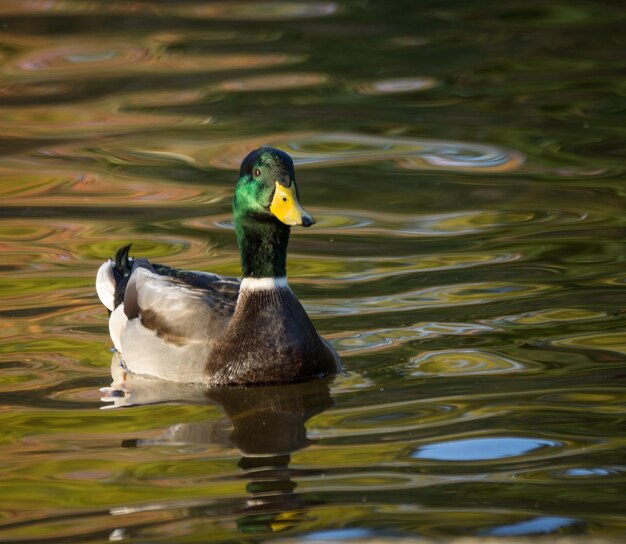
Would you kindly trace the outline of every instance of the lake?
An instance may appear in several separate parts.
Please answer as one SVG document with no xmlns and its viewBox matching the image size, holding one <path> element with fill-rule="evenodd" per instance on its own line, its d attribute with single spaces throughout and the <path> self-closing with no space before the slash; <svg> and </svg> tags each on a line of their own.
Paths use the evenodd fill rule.
<svg viewBox="0 0 626 544">
<path fill-rule="evenodd" d="M 7 542 L 173 542 L 350 541 L 377 538 L 567 536 L 623 538 L 626 532 L 626 248 L 626 62 L 625 13 L 621 2 L 405 1 L 198 1 L 0 0 L 0 417 L 1 423 L 0 540 Z M 230 202 L 241 159 L 259 145 L 277 146 L 293 156 L 303 204 L 318 220 L 311 229 L 293 229 L 288 264 L 290 283 L 317 327 L 342 355 L 346 371 L 335 378 L 293 385 L 208 390 L 131 377 L 127 397 L 99 391 L 111 384 L 112 354 L 105 311 L 95 293 L 97 266 L 130 241 L 133 253 L 176 267 L 240 275 Z"/>
</svg>

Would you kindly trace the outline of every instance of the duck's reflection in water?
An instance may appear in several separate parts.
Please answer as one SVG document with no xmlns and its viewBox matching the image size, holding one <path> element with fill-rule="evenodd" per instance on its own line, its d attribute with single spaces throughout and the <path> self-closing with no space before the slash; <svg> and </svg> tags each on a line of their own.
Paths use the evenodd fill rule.
<svg viewBox="0 0 626 544">
<path fill-rule="evenodd" d="M 103 389 L 105 402 L 112 408 L 139 405 L 174 402 L 219 404 L 227 417 L 220 421 L 181 423 L 168 428 L 160 436 L 150 439 L 125 440 L 122 446 L 137 447 L 153 445 L 184 445 L 223 444 L 236 447 L 242 454 L 238 464 L 242 471 L 241 477 L 248 480 L 246 488 L 249 494 L 243 505 L 234 511 L 238 528 L 244 532 L 264 532 L 285 529 L 307 519 L 307 510 L 311 503 L 295 492 L 297 485 L 291 478 L 295 473 L 289 466 L 292 452 L 307 447 L 311 442 L 307 435 L 305 424 L 309 419 L 331 407 L 333 403 L 329 388 L 330 379 L 318 380 L 294 384 L 246 387 L 225 387 L 208 389 L 188 384 L 176 384 L 124 373 L 114 355 L 112 367 L 114 381 L 111 387 Z"/>
</svg>

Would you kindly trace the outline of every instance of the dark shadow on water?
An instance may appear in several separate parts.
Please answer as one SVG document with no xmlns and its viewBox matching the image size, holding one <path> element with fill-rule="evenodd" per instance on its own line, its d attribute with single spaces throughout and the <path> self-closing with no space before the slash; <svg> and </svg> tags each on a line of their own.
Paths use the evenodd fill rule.
<svg viewBox="0 0 626 544">
<path fill-rule="evenodd" d="M 242 477 L 248 479 L 247 490 L 251 496 L 240 512 L 242 516 L 237 518 L 237 526 L 242 532 L 251 533 L 273 531 L 306 520 L 306 512 L 310 502 L 295 492 L 297 485 L 291 478 L 293 472 L 289 467 L 291 452 L 307 447 L 311 442 L 307 436 L 305 424 L 311 417 L 328 409 L 333 403 L 329 390 L 328 380 L 289 385 L 247 388 L 222 389 L 209 391 L 208 396 L 222 406 L 233 425 L 229 440 L 243 453 L 238 466 L 245 472 Z"/>
<path fill-rule="evenodd" d="M 239 477 L 246 479 L 248 496 L 228 513 L 235 515 L 237 528 L 244 533 L 272 532 L 296 525 L 307 518 L 307 510 L 313 503 L 296 492 L 297 484 L 292 478 L 296 472 L 289 467 L 292 452 L 305 448 L 313 442 L 308 438 L 305 424 L 311 418 L 334 405 L 328 388 L 332 378 L 295 384 L 247 387 L 225 387 L 210 389 L 182 384 L 172 384 L 151 379 L 127 375 L 123 381 L 114 382 L 111 388 L 106 388 L 104 400 L 112 403 L 116 407 L 162 403 L 203 403 L 220 405 L 226 417 L 222 419 L 172 425 L 156 438 L 124 440 L 123 447 L 137 448 L 161 445 L 201 447 L 205 445 L 218 444 L 235 447 L 242 453 L 238 465 L 243 473 Z M 195 517 L 203 515 L 203 507 L 192 506 L 188 515 Z"/>
</svg>

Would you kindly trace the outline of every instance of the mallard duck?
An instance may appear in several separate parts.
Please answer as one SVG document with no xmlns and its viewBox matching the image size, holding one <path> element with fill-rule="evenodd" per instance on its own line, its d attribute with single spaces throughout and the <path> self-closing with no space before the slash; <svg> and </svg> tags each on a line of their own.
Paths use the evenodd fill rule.
<svg viewBox="0 0 626 544">
<path fill-rule="evenodd" d="M 96 288 L 100 299 L 110 312 L 109 331 L 115 348 L 121 355 L 124 371 L 171 381 L 211 385 L 283 383 L 301 381 L 334 373 L 341 368 L 340 358 L 328 342 L 321 338 L 287 281 L 286 270 L 287 249 L 291 226 L 312 226 L 315 220 L 300 205 L 293 164 L 288 154 L 274 148 L 264 147 L 249 153 L 242 162 L 233 200 L 234 223 L 244 277 L 240 279 L 203 272 L 181 270 L 150 262 L 144 258 L 129 258 L 129 246 L 121 247 L 114 260 L 108 259 L 97 271 Z"/>
</svg>

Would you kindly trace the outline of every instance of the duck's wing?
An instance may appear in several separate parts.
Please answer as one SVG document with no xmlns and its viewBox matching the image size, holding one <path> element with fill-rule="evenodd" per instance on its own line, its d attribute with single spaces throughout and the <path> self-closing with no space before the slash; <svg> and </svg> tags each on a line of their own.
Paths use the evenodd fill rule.
<svg viewBox="0 0 626 544">
<path fill-rule="evenodd" d="M 239 287 L 239 280 L 206 273 L 177 270 L 136 260 L 125 290 L 123 303 L 125 316 L 129 320 L 138 319 L 143 327 L 151 331 L 166 342 L 178 345 L 198 341 L 211 343 L 222 331 L 232 316 L 235 308 Z"/>
<path fill-rule="evenodd" d="M 116 350 L 121 353 L 126 368 L 134 373 L 151 375 L 174 381 L 203 381 L 208 355 L 215 341 L 229 322 L 235 309 L 240 283 L 238 279 L 203 272 L 185 271 L 151 263 L 144 259 L 132 259 L 128 257 L 128 248 L 121 248 L 114 260 L 107 260 L 98 270 L 96 286 L 99 297 L 110 312 L 109 329 Z"/>
<path fill-rule="evenodd" d="M 115 309 L 110 318 L 111 337 L 121 353 L 125 368 L 134 373 L 154 376 L 168 381 L 202 383 L 206 381 L 206 367 L 209 356 L 215 342 L 232 318 L 236 303 L 239 286 L 239 282 L 209 274 L 197 273 L 177 274 L 173 276 L 160 274 L 136 261 L 125 290 L 123 303 Z"/>
</svg>

